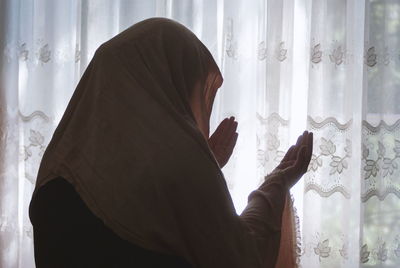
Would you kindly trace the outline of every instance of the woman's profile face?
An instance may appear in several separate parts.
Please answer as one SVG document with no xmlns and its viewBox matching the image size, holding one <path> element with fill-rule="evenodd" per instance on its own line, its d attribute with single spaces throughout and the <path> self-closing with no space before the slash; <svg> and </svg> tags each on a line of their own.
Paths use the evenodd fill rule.
<svg viewBox="0 0 400 268">
<path fill-rule="evenodd" d="M 204 137 L 207 139 L 209 138 L 209 123 L 211 115 L 213 105 L 216 94 L 218 90 L 221 86 L 223 82 L 222 77 L 220 73 L 210 72 L 203 86 L 199 82 L 191 95 L 190 105 L 195 118 L 196 122 Z"/>
</svg>

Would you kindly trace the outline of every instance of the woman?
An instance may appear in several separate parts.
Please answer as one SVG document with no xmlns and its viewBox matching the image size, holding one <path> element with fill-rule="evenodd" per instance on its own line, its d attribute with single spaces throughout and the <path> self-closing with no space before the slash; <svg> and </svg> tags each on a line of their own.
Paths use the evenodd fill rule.
<svg viewBox="0 0 400 268">
<path fill-rule="evenodd" d="M 185 27 L 169 19 L 153 18 L 138 23 L 102 45 L 97 51 L 79 83 L 43 157 L 30 207 L 30 216 L 34 229 L 35 257 L 37 268 L 48 267 L 238 267 L 295 267 L 293 232 L 288 190 L 306 171 L 312 153 L 312 133 L 305 132 L 291 148 L 275 171 L 268 176 L 266 182 L 249 195 L 249 204 L 239 217 L 236 213 L 220 167 L 227 162 L 237 139 L 236 124 L 233 118 L 225 119 L 209 139 L 209 120 L 216 91 L 222 85 L 222 75 L 207 48 Z"/>
</svg>

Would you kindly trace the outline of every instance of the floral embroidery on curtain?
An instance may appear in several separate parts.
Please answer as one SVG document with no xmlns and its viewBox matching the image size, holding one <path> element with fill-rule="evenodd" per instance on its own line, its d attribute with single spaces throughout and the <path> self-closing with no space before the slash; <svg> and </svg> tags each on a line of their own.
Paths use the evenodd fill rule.
<svg viewBox="0 0 400 268">
<path fill-rule="evenodd" d="M 363 120 L 362 162 L 363 164 L 363 178 L 365 183 L 362 195 L 362 201 L 365 202 L 373 196 L 377 196 L 381 201 L 385 199 L 388 194 L 393 194 L 400 198 L 400 142 L 400 119 L 391 126 L 382 121 L 375 127 Z"/>
<path fill-rule="evenodd" d="M 261 115 L 257 113 L 258 126 L 257 137 L 257 152 L 258 166 L 260 173 L 260 182 L 264 182 L 264 177 L 270 172 L 279 164 L 286 152 L 288 145 L 288 132 L 289 120 L 285 120 L 277 113 L 272 113 L 266 117 L 262 117 Z"/>
<path fill-rule="evenodd" d="M 232 18 L 228 18 L 227 21 L 226 26 L 225 43 L 226 41 L 225 47 L 226 45 L 226 52 L 229 58 L 237 59 L 238 55 L 237 54 L 237 43 L 234 37 L 234 22 Z"/>
<path fill-rule="evenodd" d="M 349 133 L 351 133 L 352 119 L 343 124 L 339 123 L 337 119 L 330 117 L 318 122 L 308 115 L 308 127 L 314 134 L 314 150 L 308 172 L 305 177 L 305 192 L 313 190 L 322 197 L 328 197 L 336 192 L 340 193 L 348 200 L 351 196 L 349 189 L 346 182 L 346 174 L 349 167 L 349 160 L 352 156 L 352 143 Z"/>
<path fill-rule="evenodd" d="M 78 43 L 74 50 L 66 48 L 54 50 L 56 51 L 52 51 L 50 45 L 40 38 L 36 40 L 36 44 L 31 47 L 26 42 L 16 45 L 8 44 L 4 50 L 4 54 L 9 62 L 17 58 L 22 62 L 28 62 L 30 61 L 36 64 L 44 65 L 55 59 L 55 60 L 60 62 L 65 61 L 69 61 L 74 60 L 76 63 L 80 61 L 81 51 Z"/>
<path fill-rule="evenodd" d="M 21 129 L 23 129 L 23 136 L 24 138 L 22 146 L 21 151 L 23 151 L 23 158 L 21 158 L 24 164 L 23 168 L 25 171 L 24 173 L 27 180 L 34 185 L 36 180 L 36 176 L 40 162 L 49 141 L 50 141 L 51 135 L 50 135 L 53 128 L 52 120 L 45 113 L 41 111 L 36 111 L 26 116 L 19 112 L 20 121 Z"/>
</svg>

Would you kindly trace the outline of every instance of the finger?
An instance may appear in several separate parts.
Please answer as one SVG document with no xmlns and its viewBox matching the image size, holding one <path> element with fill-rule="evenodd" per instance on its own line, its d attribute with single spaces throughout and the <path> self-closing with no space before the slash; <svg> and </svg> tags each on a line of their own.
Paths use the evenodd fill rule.
<svg viewBox="0 0 400 268">
<path fill-rule="evenodd" d="M 296 158 L 297 152 L 298 154 L 299 146 L 295 145 L 293 145 L 293 149 L 288 156 L 288 160 L 295 160 Z"/>
<path fill-rule="evenodd" d="M 295 148 L 295 147 L 293 144 L 288 150 L 282 160 L 281 163 L 284 162 L 288 161 L 292 158 L 290 156 L 293 151 Z"/>
<path fill-rule="evenodd" d="M 232 138 L 236 131 L 238 124 L 235 120 L 234 117 L 231 117 L 228 121 L 227 125 L 222 134 L 221 135 L 221 144 L 225 145 L 226 146 L 229 144 Z"/>
<path fill-rule="evenodd" d="M 228 125 L 229 123 L 229 118 L 225 118 L 218 126 L 216 130 L 215 129 L 215 133 L 221 134 Z"/>
<path fill-rule="evenodd" d="M 306 150 L 306 146 L 302 146 L 299 151 L 297 155 L 297 159 L 295 161 L 294 165 L 291 166 L 284 170 L 287 171 L 291 178 L 292 177 L 298 177 L 302 175 L 302 171 L 304 164 L 304 155 Z"/>
<path fill-rule="evenodd" d="M 229 157 L 230 157 L 237 142 L 238 137 L 238 133 L 235 132 L 232 137 L 232 138 L 228 147 Z"/>
<path fill-rule="evenodd" d="M 308 170 L 308 167 L 312 157 L 313 149 L 313 133 L 310 132 L 308 136 L 307 148 L 305 156 L 305 169 Z"/>
<path fill-rule="evenodd" d="M 306 131 L 304 131 L 302 135 L 303 137 L 301 143 L 301 145 L 307 146 L 308 142 L 309 133 L 306 129 Z"/>
<path fill-rule="evenodd" d="M 307 148 L 306 146 L 302 146 L 300 150 L 299 151 L 296 161 L 295 166 L 298 170 L 303 171 L 304 171 L 305 166 L 307 162 L 305 159 Z M 304 174 L 304 172 L 303 172 L 299 174 L 300 176 Z"/>
<path fill-rule="evenodd" d="M 226 141 L 229 143 L 227 144 L 231 143 L 232 140 L 236 132 L 238 126 L 238 122 L 234 121 L 233 122 L 229 127 L 228 126 L 226 137 Z"/>
<path fill-rule="evenodd" d="M 221 163 L 219 163 L 221 167 L 225 166 L 226 162 L 227 163 L 231 156 L 237 141 L 238 135 L 238 133 L 235 133 L 233 136 L 233 137 L 230 144 L 227 146 L 223 146 L 221 147 L 223 152 L 221 156 Z"/>
<path fill-rule="evenodd" d="M 302 142 L 304 138 L 304 133 L 298 137 L 296 144 L 294 149 L 289 156 L 289 159 L 292 160 L 296 160 L 296 157 L 298 153 L 301 146 Z"/>
<path fill-rule="evenodd" d="M 237 141 L 238 135 L 238 133 L 237 132 L 233 132 L 232 135 L 229 140 L 224 146 L 228 147 L 229 149 L 232 145 L 234 147 Z"/>
<path fill-rule="evenodd" d="M 226 127 L 228 120 L 228 118 L 225 118 L 217 127 L 212 136 L 217 135 Z"/>
<path fill-rule="evenodd" d="M 227 118 L 226 124 L 225 122 L 225 126 L 221 131 L 220 135 L 221 139 L 221 142 L 224 142 L 231 128 L 231 126 L 234 122 L 234 118 L 233 116 L 229 118 Z"/>
<path fill-rule="evenodd" d="M 299 149 L 303 146 L 305 146 L 307 150 L 309 138 L 309 133 L 306 129 L 306 132 L 305 130 L 301 136 L 301 140 L 300 140 L 298 145 Z"/>
<path fill-rule="evenodd" d="M 227 118 L 225 118 L 218 126 L 214 132 L 210 137 L 209 139 L 209 143 L 214 144 L 214 145 L 218 143 L 220 141 L 222 134 L 227 126 L 229 119 Z"/>
<path fill-rule="evenodd" d="M 306 134 L 304 130 L 303 134 L 300 135 L 297 139 L 296 145 L 299 146 L 303 143 L 304 137 Z"/>
</svg>

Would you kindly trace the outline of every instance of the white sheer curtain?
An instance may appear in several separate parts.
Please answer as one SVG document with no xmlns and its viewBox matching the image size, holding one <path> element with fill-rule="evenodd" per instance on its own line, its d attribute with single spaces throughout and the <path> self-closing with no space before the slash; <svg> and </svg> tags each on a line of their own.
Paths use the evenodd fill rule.
<svg viewBox="0 0 400 268">
<path fill-rule="evenodd" d="M 212 117 L 212 129 L 225 116 L 235 115 L 239 122 L 239 140 L 231 160 L 224 170 L 238 213 L 244 208 L 248 194 L 279 161 L 289 145 L 306 128 L 315 133 L 314 155 L 307 174 L 293 190 L 297 205 L 301 228 L 301 263 L 303 267 L 400 267 L 400 96 L 400 1 L 396 0 L 183 0 L 80 0 L 64 1 L 42 0 L 31 1 L 15 0 L 1 0 L 0 8 L 0 267 L 33 267 L 32 229 L 28 217 L 27 210 L 40 158 L 62 114 L 79 78 L 99 45 L 134 23 L 149 17 L 162 16 L 177 20 L 189 27 L 209 48 L 220 66 L 225 78 L 224 84 L 217 96 Z"/>
</svg>

